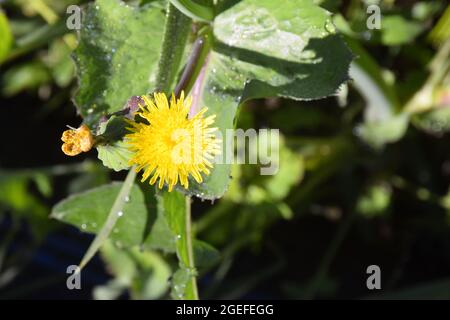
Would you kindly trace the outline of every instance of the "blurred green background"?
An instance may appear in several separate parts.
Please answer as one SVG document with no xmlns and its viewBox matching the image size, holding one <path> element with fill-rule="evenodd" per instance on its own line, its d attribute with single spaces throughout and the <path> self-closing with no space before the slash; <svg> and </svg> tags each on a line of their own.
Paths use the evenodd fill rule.
<svg viewBox="0 0 450 320">
<path fill-rule="evenodd" d="M 260 176 L 256 165 L 234 165 L 232 183 L 225 197 L 213 203 L 195 200 L 192 209 L 196 236 L 216 247 L 220 253 L 199 277 L 200 298 L 306 299 L 323 298 L 450 298 L 450 91 L 450 11 L 446 1 L 315 1 L 335 14 L 334 23 L 356 56 L 349 73 L 353 80 L 342 88 L 337 96 L 310 102 L 298 102 L 280 99 L 257 100 L 246 104 L 240 112 L 238 123 L 239 128 L 279 128 L 282 135 L 279 171 L 275 176 Z M 81 121 L 71 100 L 76 88 L 75 67 L 70 56 L 77 43 L 75 34 L 65 28 L 66 8 L 71 4 L 82 4 L 88 1 L 64 0 L 8 0 L 0 2 L 0 193 L 0 299 L 51 299 L 106 299 L 119 298 L 154 299 L 167 297 L 168 281 L 174 262 L 160 253 L 123 252 L 109 243 L 83 273 L 83 290 L 66 289 L 66 266 L 78 263 L 93 236 L 48 218 L 52 205 L 69 195 L 124 177 L 121 173 L 113 173 L 102 166 L 94 151 L 74 158 L 62 154 L 60 136 L 66 125 L 77 126 Z M 381 267 L 382 290 L 369 291 L 366 286 L 366 267 L 374 264 Z M 367 30 L 367 7 L 370 3 L 380 5 L 382 14 L 382 29 Z M 130 1 L 143 6 L 145 1 Z"/>
</svg>

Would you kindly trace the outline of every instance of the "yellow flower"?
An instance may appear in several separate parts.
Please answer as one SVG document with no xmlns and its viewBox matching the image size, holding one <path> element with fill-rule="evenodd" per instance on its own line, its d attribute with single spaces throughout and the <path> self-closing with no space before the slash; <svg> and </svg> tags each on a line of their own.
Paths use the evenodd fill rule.
<svg viewBox="0 0 450 320">
<path fill-rule="evenodd" d="M 170 103 L 164 93 L 154 93 L 154 100 L 146 96 L 142 96 L 145 105 L 141 105 L 137 115 L 144 120 L 139 122 L 129 121 L 131 127 L 127 128 L 132 132 L 125 137 L 130 150 L 134 153 L 130 161 L 130 165 L 136 165 L 136 172 L 143 170 L 142 182 L 152 176 L 149 182 L 153 185 L 159 179 L 158 186 L 161 190 L 165 182 L 170 192 L 179 181 L 182 186 L 187 189 L 189 185 L 188 179 L 190 175 L 200 184 L 203 180 L 202 173 L 206 175 L 210 174 L 209 168 L 213 167 L 211 161 L 219 151 L 219 142 L 214 133 L 218 128 L 209 127 L 214 123 L 215 115 L 204 118 L 207 107 L 191 118 L 188 117 L 192 102 L 191 98 L 184 99 L 184 92 L 178 100 L 173 94 Z"/>
<path fill-rule="evenodd" d="M 71 156 L 75 156 L 83 152 L 87 152 L 91 149 L 94 144 L 94 138 L 91 133 L 89 129 L 86 125 L 82 125 L 77 129 L 72 129 L 64 131 L 62 135 L 61 139 L 64 143 L 62 146 L 62 150 L 66 155 Z"/>
</svg>

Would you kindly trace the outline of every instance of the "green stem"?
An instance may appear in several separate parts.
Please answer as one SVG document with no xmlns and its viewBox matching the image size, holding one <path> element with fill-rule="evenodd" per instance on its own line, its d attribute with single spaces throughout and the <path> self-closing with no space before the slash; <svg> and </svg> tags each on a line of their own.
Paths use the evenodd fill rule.
<svg viewBox="0 0 450 320">
<path fill-rule="evenodd" d="M 174 83 L 179 70 L 189 34 L 191 30 L 191 19 L 186 16 L 170 3 L 168 5 L 166 22 L 160 59 L 158 67 L 157 80 L 157 89 L 166 93 L 170 93 L 174 87 Z M 185 242 L 187 253 L 187 267 L 191 270 L 195 270 L 195 265 L 193 251 L 191 225 L 191 201 L 190 197 L 185 197 L 185 234 L 186 232 Z M 196 281 L 196 276 L 191 276 L 191 291 L 189 295 L 192 299 L 198 300 L 198 291 Z M 177 212 L 172 212 L 171 215 Z"/>
<path fill-rule="evenodd" d="M 204 27 L 200 32 L 199 36 L 193 45 L 192 51 L 185 68 L 175 89 L 175 96 L 179 95 L 181 91 L 190 92 L 194 85 L 201 71 L 205 64 L 211 49 L 212 33 L 210 27 Z"/>
<path fill-rule="evenodd" d="M 188 268 L 191 270 L 195 270 L 195 263 L 194 258 L 192 241 L 191 218 L 191 199 L 188 195 L 185 198 L 185 225 L 186 239 L 186 243 L 188 254 Z M 199 300 L 197 285 L 195 276 L 191 276 L 191 281 L 192 295 L 195 300 Z"/>
<path fill-rule="evenodd" d="M 87 264 L 96 253 L 104 242 L 109 236 L 117 221 L 119 217 L 123 215 L 123 209 L 129 195 L 133 186 L 136 175 L 136 171 L 134 165 L 129 171 L 125 180 L 122 185 L 120 190 L 109 213 L 106 221 L 102 228 L 95 238 L 86 252 L 79 265 L 79 271 Z"/>
<path fill-rule="evenodd" d="M 158 67 L 158 71 L 156 79 L 157 86 L 156 90 L 162 91 L 168 94 L 172 91 L 174 81 L 179 70 L 189 34 L 191 30 L 191 19 L 186 16 L 170 3 L 168 4 L 166 21 L 161 53 Z"/>
</svg>

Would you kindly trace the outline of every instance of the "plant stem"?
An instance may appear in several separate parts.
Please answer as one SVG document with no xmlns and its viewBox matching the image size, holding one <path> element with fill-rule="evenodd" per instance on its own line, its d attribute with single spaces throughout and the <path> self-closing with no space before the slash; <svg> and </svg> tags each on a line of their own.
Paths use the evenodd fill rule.
<svg viewBox="0 0 450 320">
<path fill-rule="evenodd" d="M 166 21 L 161 52 L 156 80 L 156 90 L 162 91 L 167 94 L 171 92 L 175 79 L 180 67 L 182 58 L 188 37 L 191 30 L 191 19 L 186 16 L 170 3 L 168 3 Z"/>
<path fill-rule="evenodd" d="M 209 27 L 206 27 L 199 37 L 194 43 L 190 56 L 188 60 L 185 68 L 175 89 L 175 95 L 178 96 L 180 95 L 181 91 L 190 92 L 204 65 L 211 48 L 211 43 L 212 35 Z"/>
<path fill-rule="evenodd" d="M 162 49 L 158 67 L 157 80 L 157 89 L 166 93 L 171 93 L 175 79 L 180 67 L 188 36 L 191 30 L 191 19 L 186 16 L 170 3 L 168 5 L 165 29 L 163 39 Z M 185 196 L 185 224 L 187 259 L 188 268 L 195 271 L 195 265 L 193 251 L 191 225 L 191 197 Z M 196 281 L 196 276 L 191 276 L 191 297 L 198 301 L 198 291 Z M 180 94 L 177 91 L 177 96 Z"/>
<path fill-rule="evenodd" d="M 192 238 L 191 221 L 191 199 L 189 196 L 185 196 L 185 225 L 186 239 L 186 243 L 188 254 L 188 266 L 190 270 L 195 270 L 195 264 L 193 252 Z M 192 293 L 195 300 L 199 300 L 197 285 L 195 276 L 192 276 L 191 279 Z"/>
<path fill-rule="evenodd" d="M 109 213 L 106 221 L 86 252 L 79 265 L 79 272 L 91 259 L 93 257 L 110 234 L 116 223 L 118 218 L 123 214 L 123 209 L 129 195 L 133 186 L 136 175 L 136 171 L 134 165 L 129 171 L 125 180 L 119 192 Z"/>
</svg>

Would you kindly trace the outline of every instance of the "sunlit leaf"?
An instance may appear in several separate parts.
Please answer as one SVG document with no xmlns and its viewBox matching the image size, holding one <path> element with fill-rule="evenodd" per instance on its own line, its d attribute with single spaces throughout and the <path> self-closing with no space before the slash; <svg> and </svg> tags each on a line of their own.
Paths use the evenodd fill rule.
<svg viewBox="0 0 450 320">
<path fill-rule="evenodd" d="M 75 60 L 78 68 L 79 89 L 75 97 L 75 102 L 81 115 L 89 126 L 94 126 L 102 115 L 120 110 L 130 96 L 146 94 L 155 88 L 154 75 L 156 71 L 160 51 L 164 22 L 164 13 L 158 8 L 151 6 L 140 8 L 133 7 L 118 0 L 98 0 L 94 3 L 89 4 L 85 12 L 80 32 L 79 45 L 75 52 Z"/>
<path fill-rule="evenodd" d="M 7 56 L 11 47 L 12 47 L 13 37 L 11 30 L 9 26 L 8 20 L 4 12 L 0 9 L 0 40 L 1 38 L 0 45 L 0 65 Z"/>
<path fill-rule="evenodd" d="M 99 127 L 98 135 L 102 137 L 103 141 L 97 145 L 98 157 L 103 163 L 107 167 L 117 171 L 128 169 L 130 167 L 129 163 L 132 153 L 128 148 L 125 141 L 123 141 L 123 137 L 127 132 L 126 127 L 127 125 L 123 117 L 112 116 L 108 121 L 102 122 Z"/>
<path fill-rule="evenodd" d="M 205 69 L 193 90 L 201 90 L 194 100 L 194 108 L 209 107 L 208 113 L 217 115 L 216 124 L 225 138 L 227 129 L 233 129 L 238 106 L 248 99 L 278 96 L 305 100 L 321 98 L 335 93 L 341 84 L 348 80 L 348 69 L 352 56 L 349 50 L 339 36 L 335 34 L 335 28 L 329 17 L 329 13 L 308 0 L 288 1 L 282 7 L 275 1 L 244 0 L 221 13 L 214 21 L 214 35 L 216 39 L 213 52 L 209 55 Z M 202 198 L 211 199 L 221 197 L 227 189 L 230 173 L 230 164 L 216 164 L 214 169 L 201 185 L 194 183 L 190 188 L 191 193 Z M 224 150 L 231 149 L 229 138 Z"/>
</svg>

